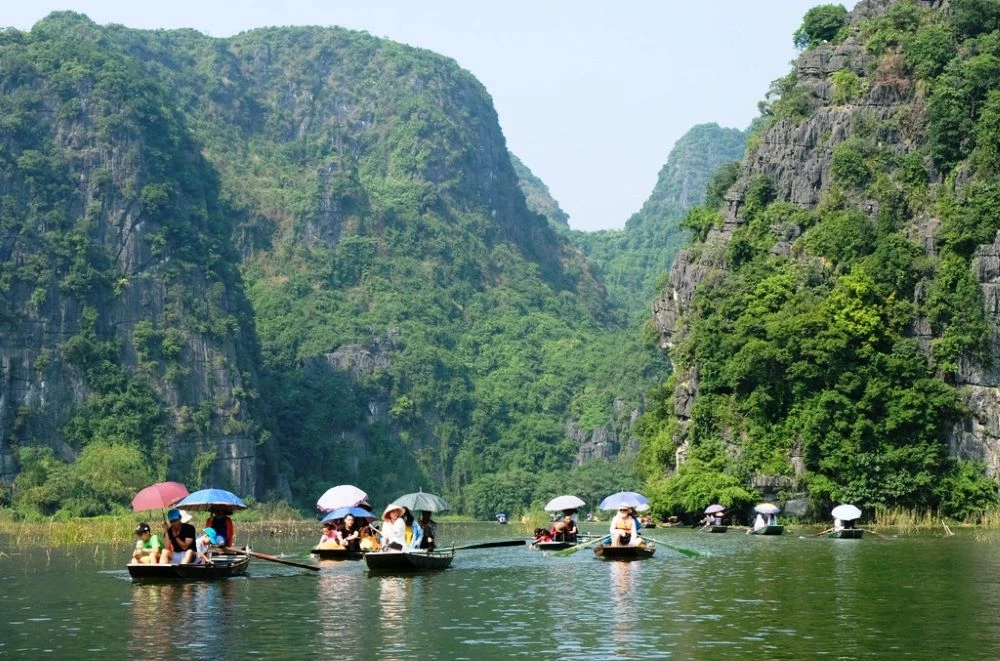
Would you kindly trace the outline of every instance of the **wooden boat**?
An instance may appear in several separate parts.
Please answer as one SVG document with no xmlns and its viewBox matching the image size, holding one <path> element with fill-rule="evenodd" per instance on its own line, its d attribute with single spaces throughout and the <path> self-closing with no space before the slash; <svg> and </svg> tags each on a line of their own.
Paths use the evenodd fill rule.
<svg viewBox="0 0 1000 661">
<path fill-rule="evenodd" d="M 840 539 L 859 539 L 863 537 L 863 529 L 852 529 L 844 528 L 846 529 L 836 530 L 831 532 L 826 535 L 827 538 Z"/>
<path fill-rule="evenodd" d="M 345 548 L 329 548 L 315 547 L 309 551 L 321 560 L 362 560 L 366 552 L 360 551 L 352 551 Z"/>
<path fill-rule="evenodd" d="M 769 525 L 758 528 L 751 529 L 749 534 L 760 535 L 779 535 L 783 534 L 784 526 L 780 525 Z"/>
<path fill-rule="evenodd" d="M 454 550 L 421 551 L 386 551 L 370 552 L 363 555 L 369 573 L 411 573 L 444 570 L 450 566 L 454 557 Z"/>
<path fill-rule="evenodd" d="M 214 555 L 212 565 L 188 564 L 184 565 L 136 564 L 128 564 L 127 568 L 131 577 L 135 581 L 171 581 L 175 580 L 190 581 L 217 580 L 245 575 L 250 561 L 250 556 L 243 554 Z"/>
<path fill-rule="evenodd" d="M 706 525 L 699 531 L 710 533 L 724 533 L 728 531 L 728 526 L 722 525 Z"/>
<path fill-rule="evenodd" d="M 606 545 L 602 543 L 597 545 L 594 549 L 595 556 L 602 560 L 629 561 L 651 558 L 655 552 L 656 544 L 650 540 L 642 542 L 640 546 L 618 546 Z"/>
<path fill-rule="evenodd" d="M 576 540 L 571 542 L 567 541 L 530 542 L 530 548 L 542 551 L 557 551 L 572 547 L 578 544 L 587 542 L 593 540 L 594 536 L 587 534 L 581 534 L 577 536 Z"/>
</svg>

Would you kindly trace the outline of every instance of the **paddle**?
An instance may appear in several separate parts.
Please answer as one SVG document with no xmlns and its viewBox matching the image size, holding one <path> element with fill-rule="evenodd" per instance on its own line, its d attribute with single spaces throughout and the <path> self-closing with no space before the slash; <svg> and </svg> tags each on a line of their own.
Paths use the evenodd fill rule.
<svg viewBox="0 0 1000 661">
<path fill-rule="evenodd" d="M 453 547 L 452 551 L 476 549 L 493 548 L 503 547 L 522 546 L 526 544 L 526 540 L 506 540 L 504 541 L 489 542 Z"/>
<path fill-rule="evenodd" d="M 682 547 L 680 547 L 666 543 L 660 539 L 645 535 L 640 535 L 640 538 L 646 538 L 658 544 L 666 547 L 688 557 L 700 557 L 702 554 L 696 551 Z"/>
<path fill-rule="evenodd" d="M 610 536 L 605 536 L 601 537 L 598 537 L 591 540 L 566 549 L 561 550 L 554 553 L 551 555 L 561 557 L 570 555 L 584 548 L 590 547 L 605 540 L 610 541 Z"/>
<path fill-rule="evenodd" d="M 321 568 L 316 566 L 285 560 L 272 555 L 269 555 L 251 551 L 246 551 L 246 553 L 252 557 L 268 561 L 314 571 L 320 571 Z"/>
<path fill-rule="evenodd" d="M 883 535 L 873 530 L 862 528 L 858 528 L 860 529 L 871 534 L 875 535 L 880 538 L 883 539 L 891 539 L 890 537 L 886 536 Z"/>
</svg>

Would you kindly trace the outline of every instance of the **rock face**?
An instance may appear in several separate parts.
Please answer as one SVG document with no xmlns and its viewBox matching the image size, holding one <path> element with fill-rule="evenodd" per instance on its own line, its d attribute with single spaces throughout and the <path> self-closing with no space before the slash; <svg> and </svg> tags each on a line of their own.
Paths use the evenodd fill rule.
<svg viewBox="0 0 1000 661">
<path fill-rule="evenodd" d="M 710 286 L 712 273 L 726 268 L 723 256 L 736 230 L 746 224 L 743 207 L 749 185 L 762 174 L 772 183 L 775 199 L 815 209 L 831 180 L 831 156 L 836 146 L 856 134 L 859 125 L 879 125 L 905 108 L 919 120 L 924 104 L 915 82 L 907 76 L 898 59 L 886 57 L 876 63 L 854 36 L 837 45 L 825 44 L 802 54 L 795 64 L 794 87 L 808 91 L 809 115 L 803 122 L 778 121 L 761 136 L 759 145 L 745 160 L 741 176 L 725 196 L 722 225 L 711 229 L 704 244 L 680 252 L 670 270 L 668 284 L 652 304 L 652 316 L 661 347 L 667 350 L 685 336 L 684 317 L 699 286 Z M 956 457 L 983 460 L 992 476 L 1000 475 L 1000 367 L 1000 261 L 1000 237 L 993 244 L 982 246 L 975 253 L 972 269 L 984 295 L 986 316 L 993 330 L 990 351 L 993 366 L 985 366 L 968 359 L 961 362 L 955 380 L 969 413 L 952 431 L 949 444 Z M 684 433 L 698 390 L 698 370 L 696 365 L 678 373 L 674 394 L 674 413 Z M 847 103 L 834 104 L 832 77 L 837 71 L 850 71 L 870 81 L 862 97 Z M 922 126 L 880 134 L 878 146 L 898 154 L 909 152 L 926 138 Z M 933 256 L 937 218 L 920 216 L 912 219 L 909 236 Z M 889 0 L 861 0 L 848 17 L 856 27 L 865 18 L 883 16 L 893 3 Z M 927 351 L 932 331 L 925 319 L 915 319 L 913 333 Z M 788 254 L 795 236 L 782 237 L 777 230 L 778 241 L 772 248 L 773 254 Z M 857 208 L 874 220 L 879 210 L 876 201 L 860 200 Z M 941 9 L 942 2 L 918 1 L 920 8 Z"/>
</svg>

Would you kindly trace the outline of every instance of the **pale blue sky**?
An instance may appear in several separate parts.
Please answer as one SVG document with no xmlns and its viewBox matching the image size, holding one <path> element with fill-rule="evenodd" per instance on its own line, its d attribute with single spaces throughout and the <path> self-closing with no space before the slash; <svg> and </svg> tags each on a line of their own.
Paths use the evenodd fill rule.
<svg viewBox="0 0 1000 661">
<path fill-rule="evenodd" d="M 131 0 L 28 0 L 5 3 L 0 24 L 25 30 L 53 10 L 72 10 L 86 14 L 99 24 L 118 23 L 137 28 L 192 28 L 220 38 L 258 27 L 277 25 L 338 25 L 446 54 L 474 74 L 491 94 L 510 150 L 543 180 L 577 229 L 619 228 L 645 202 L 675 141 L 695 124 L 710 122 L 744 129 L 754 117 L 771 81 L 786 75 L 796 54 L 791 38 L 807 10 L 825 0 L 654 0 L 615 2 L 592 0 L 509 0 L 490 2 L 471 0 L 162 0 L 154 3 Z M 842 2 L 850 10 L 855 0 Z"/>
</svg>

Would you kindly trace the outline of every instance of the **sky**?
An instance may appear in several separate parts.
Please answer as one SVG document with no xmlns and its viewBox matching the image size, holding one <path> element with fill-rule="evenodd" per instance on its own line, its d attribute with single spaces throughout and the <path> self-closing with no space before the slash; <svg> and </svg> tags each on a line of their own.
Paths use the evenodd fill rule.
<svg viewBox="0 0 1000 661">
<path fill-rule="evenodd" d="M 807 10 L 825 0 L 502 0 L 172 0 L 154 3 L 129 0 L 34 0 L 4 3 L 0 25 L 26 30 L 53 10 L 82 12 L 99 24 L 117 23 L 136 28 L 192 28 L 211 36 L 226 37 L 258 27 L 298 25 L 342 26 L 447 55 L 477 77 L 492 96 L 509 149 L 548 186 L 576 230 L 620 229 L 649 196 L 675 142 L 696 124 L 715 122 L 724 127 L 747 128 L 772 81 L 787 75 L 797 54 L 791 39 Z"/>
</svg>

